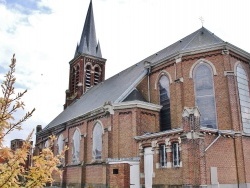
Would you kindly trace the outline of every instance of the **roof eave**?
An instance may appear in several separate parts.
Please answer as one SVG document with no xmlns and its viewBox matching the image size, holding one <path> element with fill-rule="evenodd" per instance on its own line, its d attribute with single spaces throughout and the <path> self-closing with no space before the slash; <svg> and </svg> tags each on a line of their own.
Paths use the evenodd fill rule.
<svg viewBox="0 0 250 188">
<path fill-rule="evenodd" d="M 193 55 L 206 52 L 218 50 L 228 50 L 232 51 L 249 60 L 250 60 L 250 53 L 247 52 L 227 42 L 222 42 L 224 43 L 220 43 L 213 45 L 197 48 L 190 49 L 186 50 L 179 51 L 170 55 L 155 62 L 150 65 L 156 67 L 161 65 L 167 61 L 175 60 L 176 58 L 181 56 L 181 57 L 189 55 Z"/>
</svg>

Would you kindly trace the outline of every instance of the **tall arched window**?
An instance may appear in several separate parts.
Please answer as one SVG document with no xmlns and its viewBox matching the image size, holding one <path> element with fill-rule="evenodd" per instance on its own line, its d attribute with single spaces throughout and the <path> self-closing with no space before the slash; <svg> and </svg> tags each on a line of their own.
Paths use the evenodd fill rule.
<svg viewBox="0 0 250 188">
<path fill-rule="evenodd" d="M 72 141 L 73 145 L 72 150 L 72 163 L 77 163 L 79 162 L 80 152 L 80 131 L 77 129 L 76 129 L 73 136 Z"/>
<path fill-rule="evenodd" d="M 59 135 L 61 136 L 59 136 L 57 141 L 58 149 L 58 154 L 61 154 L 62 150 L 63 152 L 64 144 L 64 139 L 62 134 Z"/>
<path fill-rule="evenodd" d="M 194 77 L 195 93 L 195 97 L 196 107 L 197 105 L 201 114 L 200 121 L 201 126 L 204 127 L 213 128 L 217 128 L 216 112 L 215 101 L 214 89 L 213 80 L 213 73 L 210 67 L 206 63 L 200 62 L 196 67 L 194 71 Z"/>
<path fill-rule="evenodd" d="M 85 80 L 86 90 L 88 90 L 91 86 L 91 67 L 92 66 L 88 65 L 86 67 L 86 71 L 85 75 L 86 73 Z"/>
<path fill-rule="evenodd" d="M 169 80 L 167 76 L 162 76 L 159 81 L 159 87 L 160 101 L 160 105 L 162 105 L 162 108 L 160 112 L 160 130 L 162 131 L 171 129 L 171 120 L 170 103 L 170 97 L 169 84 Z"/>
<path fill-rule="evenodd" d="M 49 140 L 47 140 L 44 144 L 44 148 L 49 148 L 50 144 Z"/>
<path fill-rule="evenodd" d="M 102 126 L 98 121 L 95 126 L 93 132 L 93 150 L 92 148 L 93 158 L 96 159 L 101 159 L 102 155 L 102 138 L 103 130 Z"/>
<path fill-rule="evenodd" d="M 243 127 L 243 131 L 246 133 L 250 133 L 250 100 L 249 85 L 249 81 L 246 72 L 241 64 L 238 64 L 236 68 L 237 80 L 238 89 L 240 102 L 241 111 L 241 115 Z"/>
</svg>

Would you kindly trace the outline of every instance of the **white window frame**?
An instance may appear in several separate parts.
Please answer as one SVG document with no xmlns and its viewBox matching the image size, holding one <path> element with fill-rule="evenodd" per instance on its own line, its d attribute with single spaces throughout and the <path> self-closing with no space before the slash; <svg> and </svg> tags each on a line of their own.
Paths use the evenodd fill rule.
<svg viewBox="0 0 250 188">
<path fill-rule="evenodd" d="M 179 144 L 178 142 L 174 142 L 172 145 L 172 151 L 173 163 L 173 167 L 180 167 L 180 160 L 181 162 L 180 155 L 180 149 Z"/>
<path fill-rule="evenodd" d="M 166 168 L 167 166 L 167 148 L 165 144 L 159 144 L 159 163 L 161 168 Z"/>
</svg>

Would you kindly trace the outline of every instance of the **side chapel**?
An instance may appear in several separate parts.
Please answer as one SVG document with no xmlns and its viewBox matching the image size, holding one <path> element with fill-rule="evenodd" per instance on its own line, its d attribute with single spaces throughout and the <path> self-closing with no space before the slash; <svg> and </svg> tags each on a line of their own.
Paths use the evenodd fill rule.
<svg viewBox="0 0 250 188">
<path fill-rule="evenodd" d="M 105 68 L 106 60 L 102 56 L 100 44 L 96 37 L 92 0 L 90 2 L 80 41 L 77 45 L 73 59 L 69 63 L 69 87 L 66 91 L 64 110 L 43 129 L 38 124 L 36 136 L 36 150 L 40 151 L 44 147 L 48 147 L 48 137 L 52 134 L 57 135 L 58 139 L 53 146 L 55 154 L 61 151 L 66 144 L 69 148 L 60 167 L 63 171 L 62 179 L 56 176 L 54 184 L 61 187 L 123 187 L 140 188 L 163 187 L 168 188 L 172 187 L 245 188 L 250 188 L 250 54 L 234 45 L 224 41 L 208 30 L 203 27 L 163 49 L 153 54 L 110 78 L 105 81 Z"/>
</svg>

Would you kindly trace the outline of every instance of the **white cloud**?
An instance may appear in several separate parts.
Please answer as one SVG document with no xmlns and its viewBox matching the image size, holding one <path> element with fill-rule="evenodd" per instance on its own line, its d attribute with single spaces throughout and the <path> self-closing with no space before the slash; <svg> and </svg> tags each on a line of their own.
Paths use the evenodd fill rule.
<svg viewBox="0 0 250 188">
<path fill-rule="evenodd" d="M 114 0 L 94 0 L 93 4 L 97 36 L 100 41 L 103 57 L 107 59 L 106 70 L 106 78 L 112 75 L 158 51 L 200 28 L 201 24 L 199 20 L 200 15 L 205 19 L 204 26 L 221 38 L 249 52 L 250 52 L 249 37 L 250 29 L 248 24 L 250 1 L 246 0 L 239 1 L 233 0 L 223 0 L 219 1 L 213 0 L 178 0 L 174 1 L 158 0 L 125 0 L 118 1 Z M 39 124 L 46 125 L 62 111 L 65 100 L 65 91 L 68 86 L 68 63 L 73 57 L 76 44 L 79 41 L 88 7 L 89 1 L 79 0 L 68 0 L 54 1 L 44 0 L 40 2 L 39 6 L 45 6 L 51 8 L 51 14 L 43 14 L 38 12 L 28 15 L 6 9 L 4 5 L 0 3 L 0 65 L 6 67 L 10 60 L 13 53 L 16 53 L 17 61 L 17 79 L 19 83 L 29 89 L 27 94 L 24 99 L 27 109 L 31 109 L 35 107 L 36 111 L 31 120 L 25 123 L 25 129 L 27 132 L 20 134 L 15 134 L 12 138 L 26 137 L 29 130 Z"/>
</svg>

